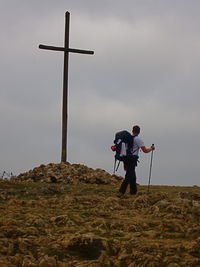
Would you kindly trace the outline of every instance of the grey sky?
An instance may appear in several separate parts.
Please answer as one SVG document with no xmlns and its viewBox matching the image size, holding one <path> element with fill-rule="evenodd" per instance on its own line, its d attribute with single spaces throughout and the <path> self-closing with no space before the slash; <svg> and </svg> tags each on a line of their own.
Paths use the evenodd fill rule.
<svg viewBox="0 0 200 267">
<path fill-rule="evenodd" d="M 111 173 L 113 169 L 113 154 L 110 149 L 116 131 L 124 129 L 131 130 L 132 124 L 138 124 L 142 127 L 141 136 L 148 147 L 154 142 L 156 146 L 153 163 L 152 184 L 187 185 L 199 184 L 199 166 L 200 126 L 199 119 L 200 49 L 199 18 L 200 2 L 196 0 L 168 0 L 134 0 L 128 1 L 106 0 L 49 1 L 0 0 L 0 29 L 1 55 L 0 71 L 1 75 L 0 86 L 0 120 L 1 126 L 0 149 L 0 170 L 12 171 L 16 174 L 30 169 L 43 163 L 60 162 L 61 138 L 61 116 L 63 57 L 62 52 L 53 52 L 37 49 L 40 43 L 62 47 L 64 39 L 64 15 L 67 10 L 71 13 L 70 32 L 70 47 L 95 50 L 95 56 L 75 54 L 70 55 L 69 90 L 69 162 L 74 163 L 82 163 L 94 168 L 100 167 Z M 148 178 L 150 154 L 141 154 L 140 163 L 137 169 L 138 182 L 146 185 Z M 125 175 L 121 167 L 119 174 Z"/>
</svg>

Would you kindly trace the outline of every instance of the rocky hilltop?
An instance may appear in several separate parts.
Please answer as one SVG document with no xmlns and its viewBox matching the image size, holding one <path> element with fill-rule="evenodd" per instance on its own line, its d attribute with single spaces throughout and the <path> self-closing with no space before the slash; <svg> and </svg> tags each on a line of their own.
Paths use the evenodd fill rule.
<svg viewBox="0 0 200 267">
<path fill-rule="evenodd" d="M 16 177 L 12 177 L 11 180 L 16 181 L 28 181 L 54 183 L 76 184 L 80 182 L 84 183 L 97 184 L 106 184 L 115 183 L 123 178 L 115 175 L 111 175 L 104 170 L 100 169 L 93 169 L 81 164 L 71 164 L 68 162 L 64 163 L 57 164 L 51 163 L 47 165 L 43 164 L 27 172 L 21 174 Z"/>
<path fill-rule="evenodd" d="M 167 266 L 171 267 L 180 266 L 200 266 L 200 190 L 199 186 L 191 187 L 151 186 L 149 193 L 146 186 L 139 186 L 139 194 L 135 196 L 127 194 L 122 198 L 116 197 L 116 193 L 122 178 L 111 175 L 100 169 L 94 170 L 83 165 L 65 163 L 67 164 L 54 164 L 42 165 L 9 180 L 0 180 L 0 267 L 7 267 L 21 266 L 26 267 L 95 267 L 124 266 L 132 267 L 145 266 L 156 267 Z"/>
</svg>

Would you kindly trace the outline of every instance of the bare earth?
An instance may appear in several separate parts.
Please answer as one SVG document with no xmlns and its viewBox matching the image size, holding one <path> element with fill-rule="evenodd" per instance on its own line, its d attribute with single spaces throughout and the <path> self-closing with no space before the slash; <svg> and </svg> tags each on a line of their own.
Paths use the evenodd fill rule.
<svg viewBox="0 0 200 267">
<path fill-rule="evenodd" d="M 43 165 L 28 172 L 13 178 L 9 181 L 0 179 L 0 267 L 28 266 L 35 267 L 61 267 L 68 266 L 81 267 L 100 266 L 104 267 L 115 266 L 121 267 L 126 266 L 132 267 L 137 266 L 159 266 L 200 266 L 200 187 L 196 186 L 191 187 L 151 186 L 149 194 L 146 186 L 139 186 L 139 194 L 135 196 L 130 196 L 128 190 L 124 198 L 118 198 L 116 194 L 122 177 L 112 176 L 100 169 L 94 170 L 83 165 L 65 163 L 67 164 L 53 164 Z"/>
</svg>

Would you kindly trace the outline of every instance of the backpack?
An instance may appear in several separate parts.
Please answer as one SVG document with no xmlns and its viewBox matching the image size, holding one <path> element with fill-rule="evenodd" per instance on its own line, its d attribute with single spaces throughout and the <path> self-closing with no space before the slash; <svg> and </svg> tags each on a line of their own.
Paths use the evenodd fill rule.
<svg viewBox="0 0 200 267">
<path fill-rule="evenodd" d="M 115 151 L 115 157 L 114 170 L 114 174 L 118 169 L 119 165 L 121 161 L 123 161 L 128 158 L 133 158 L 132 152 L 133 148 L 134 136 L 131 135 L 128 131 L 124 130 L 123 131 L 117 132 L 115 135 L 114 144 L 116 145 L 111 146 L 112 151 Z M 117 160 L 119 161 L 118 164 L 117 168 L 116 169 L 116 164 Z"/>
</svg>

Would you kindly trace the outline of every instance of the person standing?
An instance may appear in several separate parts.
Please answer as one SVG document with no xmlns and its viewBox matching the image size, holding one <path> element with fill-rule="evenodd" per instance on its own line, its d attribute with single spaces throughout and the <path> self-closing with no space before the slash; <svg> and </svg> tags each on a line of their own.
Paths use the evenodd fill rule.
<svg viewBox="0 0 200 267">
<path fill-rule="evenodd" d="M 125 193 L 129 183 L 130 187 L 130 194 L 132 195 L 137 194 L 136 174 L 135 170 L 139 156 L 138 157 L 140 148 L 144 153 L 148 153 L 154 150 L 155 149 L 154 145 L 148 148 L 145 146 L 143 140 L 138 136 L 140 133 L 140 128 L 138 125 L 134 125 L 132 130 L 133 140 L 133 146 L 132 151 L 131 153 L 133 157 L 131 158 L 125 158 L 124 161 L 124 170 L 126 171 L 125 178 L 122 183 L 119 189 L 118 195 L 119 197 L 125 194 Z"/>
</svg>

